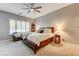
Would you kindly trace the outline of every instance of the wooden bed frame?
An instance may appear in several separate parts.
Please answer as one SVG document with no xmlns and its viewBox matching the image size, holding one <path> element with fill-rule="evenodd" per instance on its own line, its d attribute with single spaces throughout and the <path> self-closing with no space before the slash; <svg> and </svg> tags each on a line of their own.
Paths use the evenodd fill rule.
<svg viewBox="0 0 79 59">
<path fill-rule="evenodd" d="M 39 48 L 40 47 L 36 46 L 38 45 L 29 40 L 25 38 L 22 42 L 29 47 L 30 47 L 34 52 L 35 55 L 36 53 Z"/>
<path fill-rule="evenodd" d="M 34 51 L 34 54 L 36 54 L 37 50 L 47 45 L 51 42 L 53 41 L 53 37 L 49 38 L 45 40 L 40 42 L 40 46 L 36 46 L 38 45 L 33 42 L 27 39 L 28 38 L 23 39 L 23 43 L 29 47 Z M 40 29 L 50 28 L 52 31 L 53 34 L 54 32 L 54 27 L 44 27 Z"/>
<path fill-rule="evenodd" d="M 50 38 L 40 42 L 40 46 L 36 46 L 38 45 L 33 42 L 25 38 L 23 41 L 24 44 L 31 48 L 34 52 L 35 55 L 37 51 L 37 50 L 47 45 L 53 41 L 53 37 Z"/>
</svg>

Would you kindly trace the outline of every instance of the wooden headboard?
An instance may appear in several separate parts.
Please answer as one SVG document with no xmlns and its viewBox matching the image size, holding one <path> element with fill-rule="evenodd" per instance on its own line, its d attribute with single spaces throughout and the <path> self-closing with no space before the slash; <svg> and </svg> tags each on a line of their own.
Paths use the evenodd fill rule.
<svg viewBox="0 0 79 59">
<path fill-rule="evenodd" d="M 54 32 L 54 27 L 42 27 L 38 29 L 51 29 L 53 34 Z"/>
</svg>

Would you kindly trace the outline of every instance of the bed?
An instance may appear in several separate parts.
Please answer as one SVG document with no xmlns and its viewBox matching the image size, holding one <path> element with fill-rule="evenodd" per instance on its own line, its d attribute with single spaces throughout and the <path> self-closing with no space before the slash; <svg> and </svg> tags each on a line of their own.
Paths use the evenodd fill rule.
<svg viewBox="0 0 79 59">
<path fill-rule="evenodd" d="M 54 31 L 54 27 L 44 27 L 39 29 L 42 31 L 40 31 L 40 33 L 38 33 L 39 31 L 38 29 L 38 32 L 34 32 L 27 35 L 26 36 L 24 40 L 23 38 L 23 43 L 29 47 L 34 51 L 34 54 L 36 54 L 37 50 L 38 50 L 43 47 L 47 45 L 53 41 L 54 33 L 53 35 Z M 46 30 L 45 31 L 45 33 L 42 33 L 43 31 L 41 30 Z M 47 30 L 50 29 L 52 31 Z M 49 32 L 50 32 L 50 33 L 49 34 Z"/>
</svg>

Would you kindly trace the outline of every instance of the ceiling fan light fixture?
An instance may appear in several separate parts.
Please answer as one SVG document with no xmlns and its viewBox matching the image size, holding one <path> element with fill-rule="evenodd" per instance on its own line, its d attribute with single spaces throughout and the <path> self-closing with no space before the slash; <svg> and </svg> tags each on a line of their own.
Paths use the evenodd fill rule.
<svg viewBox="0 0 79 59">
<path fill-rule="evenodd" d="M 34 11 L 32 8 L 31 11 Z"/>
<path fill-rule="evenodd" d="M 29 7 L 28 5 L 28 8 L 21 8 L 24 10 L 28 10 L 27 13 L 34 12 L 35 11 L 39 13 L 40 13 L 40 10 L 37 9 L 43 8 L 41 6 L 35 7 L 34 8 L 34 3 L 31 3 Z"/>
</svg>

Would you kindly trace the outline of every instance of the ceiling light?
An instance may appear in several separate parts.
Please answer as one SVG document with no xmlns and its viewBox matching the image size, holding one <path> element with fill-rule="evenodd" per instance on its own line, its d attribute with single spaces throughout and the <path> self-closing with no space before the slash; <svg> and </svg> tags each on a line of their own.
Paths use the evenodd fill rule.
<svg viewBox="0 0 79 59">
<path fill-rule="evenodd" d="M 32 8 L 31 11 L 34 11 Z"/>
</svg>

